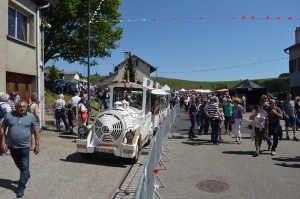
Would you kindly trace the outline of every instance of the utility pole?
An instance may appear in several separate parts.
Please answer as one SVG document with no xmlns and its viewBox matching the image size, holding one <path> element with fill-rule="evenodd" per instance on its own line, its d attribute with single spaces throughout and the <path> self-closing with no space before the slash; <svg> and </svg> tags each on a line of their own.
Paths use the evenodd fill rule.
<svg viewBox="0 0 300 199">
<path fill-rule="evenodd" d="M 88 0 L 88 72 L 87 76 L 88 74 L 88 80 L 87 78 L 88 84 L 88 99 L 90 102 L 91 104 L 90 91 L 90 0 Z"/>
<path fill-rule="evenodd" d="M 157 71 L 158 67 L 156 67 L 156 83 L 157 81 Z"/>
</svg>

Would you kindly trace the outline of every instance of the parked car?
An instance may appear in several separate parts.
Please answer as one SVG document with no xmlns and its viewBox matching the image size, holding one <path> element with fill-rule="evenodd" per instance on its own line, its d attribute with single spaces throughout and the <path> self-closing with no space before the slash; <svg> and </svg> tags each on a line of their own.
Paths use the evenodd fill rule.
<svg viewBox="0 0 300 199">
<path fill-rule="evenodd" d="M 66 80 L 62 79 L 58 79 L 56 80 L 55 81 L 55 86 L 54 90 L 59 93 L 63 93 L 66 82 Z"/>
<path fill-rule="evenodd" d="M 73 95 L 74 95 L 76 90 L 77 90 L 76 84 L 74 82 L 70 81 L 66 81 L 65 88 L 64 86 L 64 91 Z"/>
</svg>

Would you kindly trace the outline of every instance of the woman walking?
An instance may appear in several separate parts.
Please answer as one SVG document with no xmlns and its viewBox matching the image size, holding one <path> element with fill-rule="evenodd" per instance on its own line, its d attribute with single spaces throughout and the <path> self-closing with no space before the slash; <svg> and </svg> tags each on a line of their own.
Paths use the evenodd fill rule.
<svg viewBox="0 0 300 199">
<path fill-rule="evenodd" d="M 249 118 L 251 120 L 253 120 L 253 124 L 251 138 L 255 137 L 255 143 L 256 151 L 255 156 L 259 156 L 260 154 L 260 149 L 262 142 L 262 140 L 265 135 L 265 133 L 268 133 L 268 113 L 263 109 L 263 105 L 260 101 L 257 105 L 257 108 L 253 110 Z M 254 136 L 253 134 L 254 132 Z"/>
<path fill-rule="evenodd" d="M 233 126 L 233 132 L 234 130 L 236 140 L 233 142 L 240 144 L 242 144 L 241 136 L 240 127 L 243 126 L 242 119 L 243 121 L 243 107 L 238 103 L 240 103 L 240 99 L 236 97 L 236 98 L 233 99 L 234 108 L 233 111 L 233 117 L 234 121 Z"/>
<path fill-rule="evenodd" d="M 231 117 L 233 113 L 233 109 L 234 105 L 233 106 L 232 101 L 230 98 L 226 101 L 228 102 L 224 105 L 224 113 L 225 119 L 224 123 L 225 127 L 225 134 L 227 134 L 228 133 L 228 129 L 229 131 L 229 135 L 231 135 L 232 128 L 232 124 L 229 121 L 229 120 Z"/>
</svg>

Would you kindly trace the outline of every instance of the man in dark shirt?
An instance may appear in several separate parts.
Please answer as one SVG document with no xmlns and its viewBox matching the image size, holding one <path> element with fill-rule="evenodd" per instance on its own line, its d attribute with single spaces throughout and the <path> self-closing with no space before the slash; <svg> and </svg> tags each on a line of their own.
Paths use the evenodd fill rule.
<svg viewBox="0 0 300 199">
<path fill-rule="evenodd" d="M 280 123 L 280 119 L 283 119 L 283 114 L 280 108 L 276 107 L 275 105 L 275 101 L 274 99 L 270 99 L 269 102 L 269 107 L 265 109 L 267 111 L 268 115 L 269 127 L 267 131 L 265 132 L 269 135 L 272 135 L 273 137 L 273 145 L 269 139 L 267 139 L 268 145 L 268 149 L 269 151 L 271 146 L 272 144 L 271 154 L 271 155 L 275 155 L 275 151 L 278 144 L 278 137 L 282 138 L 282 129 Z"/>
<path fill-rule="evenodd" d="M 191 126 L 189 132 L 189 139 L 193 140 L 193 138 L 197 138 L 197 136 L 195 136 L 194 131 L 196 123 L 197 111 L 197 107 L 194 99 L 192 99 L 192 102 L 190 108 L 188 110 L 188 114 L 191 122 Z"/>
</svg>

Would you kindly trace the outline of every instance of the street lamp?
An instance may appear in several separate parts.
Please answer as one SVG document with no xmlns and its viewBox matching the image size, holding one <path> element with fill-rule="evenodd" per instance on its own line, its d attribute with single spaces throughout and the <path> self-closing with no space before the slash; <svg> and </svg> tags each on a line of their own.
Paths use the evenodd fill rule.
<svg viewBox="0 0 300 199">
<path fill-rule="evenodd" d="M 157 71 L 158 67 L 156 67 L 156 83 L 157 81 Z"/>
</svg>

